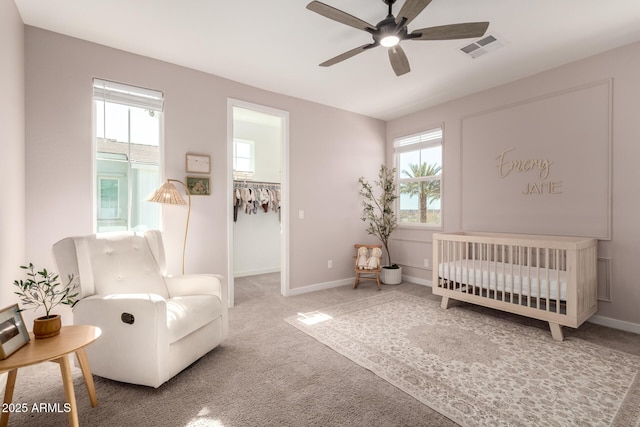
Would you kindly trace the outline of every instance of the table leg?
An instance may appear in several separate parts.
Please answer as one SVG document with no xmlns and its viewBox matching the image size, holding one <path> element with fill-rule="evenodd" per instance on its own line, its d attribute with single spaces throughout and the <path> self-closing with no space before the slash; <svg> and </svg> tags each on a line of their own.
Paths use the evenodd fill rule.
<svg viewBox="0 0 640 427">
<path fill-rule="evenodd" d="M 92 408 L 98 405 L 94 382 L 93 377 L 91 373 L 89 362 L 85 352 L 84 347 L 76 351 L 76 355 L 81 369 L 84 377 Z"/>
<path fill-rule="evenodd" d="M 5 389 L 4 400 L 5 405 L 11 404 L 17 375 L 17 369 L 14 369 L 8 372 L 8 374 Z M 10 414 L 8 410 L 6 412 L 2 412 L 0 419 L 0 427 L 7 427 L 8 423 L 9 416 Z"/>
<path fill-rule="evenodd" d="M 63 382 L 66 401 L 70 404 L 71 409 L 68 415 L 69 419 L 69 425 L 73 427 L 78 427 L 79 423 L 73 383 L 70 366 L 68 355 L 66 355 L 56 360 L 60 363 L 60 366 Z"/>
</svg>

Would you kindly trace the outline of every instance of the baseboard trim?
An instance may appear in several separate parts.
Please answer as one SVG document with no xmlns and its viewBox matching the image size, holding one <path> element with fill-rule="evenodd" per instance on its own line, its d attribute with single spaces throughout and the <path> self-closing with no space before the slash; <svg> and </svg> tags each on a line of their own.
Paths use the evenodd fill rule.
<svg viewBox="0 0 640 427">
<path fill-rule="evenodd" d="M 401 280 L 408 282 L 419 285 L 431 287 L 432 285 L 432 281 L 430 280 L 420 278 L 411 276 L 403 275 Z"/>
<path fill-rule="evenodd" d="M 634 333 L 640 334 L 640 324 L 615 319 L 602 316 L 594 315 L 588 321 L 588 322 L 616 329 Z"/>
<path fill-rule="evenodd" d="M 342 286 L 348 285 L 352 285 L 355 279 L 355 277 L 351 278 L 343 279 L 337 281 L 325 282 L 298 288 L 289 289 L 288 295 L 284 296 L 291 296 L 300 295 L 321 290 L 330 289 Z"/>
<path fill-rule="evenodd" d="M 234 278 L 251 276 L 263 274 L 274 273 L 279 272 L 281 271 L 280 267 L 273 267 L 271 268 L 267 268 L 255 270 L 246 271 L 238 272 L 234 272 Z"/>
<path fill-rule="evenodd" d="M 298 288 L 290 289 L 288 295 L 284 296 L 291 296 L 300 295 L 312 292 L 344 286 L 349 285 L 354 285 L 355 277 L 350 278 L 337 280 L 338 281 L 325 282 Z M 422 279 L 415 277 L 403 275 L 401 280 L 420 285 L 431 287 L 432 282 L 428 280 Z"/>
</svg>

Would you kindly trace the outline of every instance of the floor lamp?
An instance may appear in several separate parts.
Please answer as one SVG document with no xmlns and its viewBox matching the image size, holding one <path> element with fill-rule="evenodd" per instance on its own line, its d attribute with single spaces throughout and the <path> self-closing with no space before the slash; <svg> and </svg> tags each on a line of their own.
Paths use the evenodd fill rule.
<svg viewBox="0 0 640 427">
<path fill-rule="evenodd" d="M 191 202 L 190 192 L 187 186 L 181 181 L 174 179 L 167 179 L 165 183 L 158 188 L 155 192 L 146 199 L 148 201 L 166 204 L 177 205 L 183 205 L 187 204 L 182 197 L 172 182 L 178 182 L 184 187 L 188 200 L 188 211 L 187 215 L 184 239 L 182 261 L 182 275 L 185 271 L 185 257 L 187 237 L 190 216 Z"/>
</svg>

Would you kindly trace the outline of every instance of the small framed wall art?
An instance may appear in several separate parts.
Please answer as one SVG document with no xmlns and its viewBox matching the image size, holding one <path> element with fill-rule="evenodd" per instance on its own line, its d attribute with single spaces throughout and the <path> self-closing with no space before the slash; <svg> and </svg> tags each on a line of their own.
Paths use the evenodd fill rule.
<svg viewBox="0 0 640 427">
<path fill-rule="evenodd" d="M 6 359 L 13 353 L 29 342 L 30 338 L 17 303 L 15 304 L 0 310 L 0 360 Z"/>
<path fill-rule="evenodd" d="M 210 173 L 210 156 L 206 155 L 194 154 L 186 154 L 186 173 L 203 173 L 207 174 Z"/>
<path fill-rule="evenodd" d="M 187 176 L 186 180 L 187 182 L 187 186 L 191 195 L 210 195 L 210 179 L 207 177 Z"/>
</svg>

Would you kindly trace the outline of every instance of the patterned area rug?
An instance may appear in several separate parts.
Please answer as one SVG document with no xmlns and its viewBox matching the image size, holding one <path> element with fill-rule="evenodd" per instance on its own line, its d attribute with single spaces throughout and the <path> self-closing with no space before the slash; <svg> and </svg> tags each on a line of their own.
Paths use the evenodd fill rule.
<svg viewBox="0 0 640 427">
<path fill-rule="evenodd" d="M 440 308 L 439 303 L 399 292 L 390 292 L 358 301 L 288 318 L 287 322 L 399 388 L 462 426 L 640 426 L 640 358 L 573 338 L 560 342 L 553 341 L 549 332 L 455 307 L 445 310 Z"/>
</svg>

